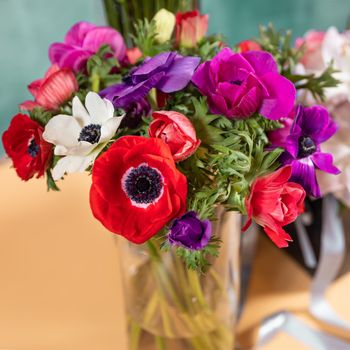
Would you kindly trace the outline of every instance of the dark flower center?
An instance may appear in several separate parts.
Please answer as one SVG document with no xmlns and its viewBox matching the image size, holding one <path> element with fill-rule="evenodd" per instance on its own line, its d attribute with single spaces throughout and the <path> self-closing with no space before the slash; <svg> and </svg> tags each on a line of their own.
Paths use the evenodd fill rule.
<svg viewBox="0 0 350 350">
<path fill-rule="evenodd" d="M 122 82 L 126 84 L 132 84 L 132 76 L 131 74 L 127 74 L 122 77 Z"/>
<path fill-rule="evenodd" d="M 231 81 L 231 84 L 238 85 L 238 86 L 242 85 L 243 81 L 241 80 L 235 80 Z"/>
<path fill-rule="evenodd" d="M 159 198 L 162 193 L 163 187 L 163 182 L 162 177 L 158 170 L 147 165 L 143 164 L 136 168 L 132 168 L 127 171 L 124 175 L 122 181 L 123 190 L 130 199 L 138 206 L 142 207 L 155 202 Z"/>
<path fill-rule="evenodd" d="M 78 141 L 84 141 L 88 142 L 92 144 L 98 143 L 100 139 L 101 133 L 101 125 L 95 124 L 89 124 L 82 129 L 79 136 Z"/>
<path fill-rule="evenodd" d="M 30 156 L 34 158 L 37 156 L 40 150 L 40 148 L 38 144 L 36 142 L 34 138 L 32 138 L 29 143 L 28 146 L 27 150 Z"/>
<path fill-rule="evenodd" d="M 298 158 L 303 158 L 309 156 L 315 152 L 317 148 L 315 143 L 314 142 L 310 137 L 306 136 L 301 136 L 299 139 L 299 145 Z"/>
</svg>

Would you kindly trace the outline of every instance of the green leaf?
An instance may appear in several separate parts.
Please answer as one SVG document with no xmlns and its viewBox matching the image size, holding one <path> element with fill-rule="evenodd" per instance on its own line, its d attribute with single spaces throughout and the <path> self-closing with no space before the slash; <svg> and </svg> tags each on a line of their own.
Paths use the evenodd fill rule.
<svg viewBox="0 0 350 350">
<path fill-rule="evenodd" d="M 55 191 L 60 191 L 60 190 L 56 184 L 52 176 L 51 170 L 49 168 L 46 172 L 47 186 L 47 190 L 50 191 L 50 190 Z"/>
</svg>

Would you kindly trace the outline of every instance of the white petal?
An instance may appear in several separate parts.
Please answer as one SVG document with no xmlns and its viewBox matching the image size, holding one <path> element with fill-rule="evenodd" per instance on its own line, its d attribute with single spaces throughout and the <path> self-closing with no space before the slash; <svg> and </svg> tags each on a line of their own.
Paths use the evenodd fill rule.
<svg viewBox="0 0 350 350">
<path fill-rule="evenodd" d="M 92 152 L 93 150 L 97 145 L 98 144 L 92 144 L 88 142 L 84 141 L 80 141 L 76 147 L 69 149 L 69 152 L 68 150 L 67 155 L 81 156 L 85 156 Z"/>
<path fill-rule="evenodd" d="M 77 119 L 81 127 L 91 124 L 91 118 L 87 111 L 80 100 L 76 95 L 73 99 L 72 104 L 72 113 L 75 119 Z"/>
<path fill-rule="evenodd" d="M 76 119 L 71 116 L 63 115 L 58 115 L 49 120 L 49 121 L 45 127 L 45 130 L 43 134 L 43 138 L 47 141 L 56 145 L 63 145 L 68 149 L 73 147 L 77 145 L 79 136 L 81 129 L 79 124 Z"/>
<path fill-rule="evenodd" d="M 103 98 L 105 99 L 103 99 L 106 105 L 107 109 L 107 114 L 109 120 L 111 118 L 114 117 L 114 112 L 115 110 L 113 105 L 111 101 L 107 99 Z"/>
<path fill-rule="evenodd" d="M 67 156 L 60 159 L 57 163 L 53 169 L 52 174 L 54 180 L 56 181 L 63 177 L 65 173 L 69 173 L 84 172 L 93 162 L 97 155 L 96 153 L 90 155 L 85 157 L 77 156 Z"/>
<path fill-rule="evenodd" d="M 110 119 L 109 119 L 105 122 L 103 124 L 101 128 L 101 136 L 99 142 L 104 142 L 110 140 L 114 135 L 119 127 L 120 124 L 124 116 L 120 117 L 114 117 Z"/>
<path fill-rule="evenodd" d="M 89 114 L 91 118 L 91 122 L 97 124 L 101 124 L 109 118 L 110 109 L 110 105 L 107 105 L 104 100 L 98 94 L 93 92 L 89 92 L 86 97 L 85 101 L 85 105 Z"/>
<path fill-rule="evenodd" d="M 61 145 L 57 145 L 56 147 L 55 145 L 54 153 L 55 155 L 62 156 L 67 155 L 68 151 L 69 150 L 65 147 Z"/>
</svg>

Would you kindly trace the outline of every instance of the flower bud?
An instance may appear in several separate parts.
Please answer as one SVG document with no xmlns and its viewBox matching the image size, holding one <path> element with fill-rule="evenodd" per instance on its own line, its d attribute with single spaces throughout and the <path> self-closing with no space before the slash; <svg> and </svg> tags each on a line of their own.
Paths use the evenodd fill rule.
<svg viewBox="0 0 350 350">
<path fill-rule="evenodd" d="M 153 21 L 155 21 L 156 27 L 156 39 L 159 43 L 163 43 L 167 41 L 171 38 L 175 25 L 175 15 L 171 12 L 163 8 L 158 11 L 153 18 Z"/>
</svg>

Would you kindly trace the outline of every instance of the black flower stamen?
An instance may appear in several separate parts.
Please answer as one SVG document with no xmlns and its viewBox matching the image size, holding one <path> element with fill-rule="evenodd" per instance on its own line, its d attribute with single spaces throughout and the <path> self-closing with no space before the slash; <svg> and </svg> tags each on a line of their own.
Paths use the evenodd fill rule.
<svg viewBox="0 0 350 350">
<path fill-rule="evenodd" d="M 160 196 L 162 192 L 163 186 L 163 182 L 162 177 L 158 170 L 149 166 L 145 164 L 143 164 L 136 168 L 133 168 L 127 172 L 124 176 L 122 180 L 124 190 L 127 196 L 136 204 L 141 206 L 150 204 L 155 202 Z"/>
<path fill-rule="evenodd" d="M 82 129 L 79 136 L 78 141 L 84 141 L 88 142 L 92 144 L 98 143 L 100 139 L 101 135 L 101 125 L 97 124 L 89 124 Z"/>
<path fill-rule="evenodd" d="M 312 139 L 310 137 L 306 136 L 301 136 L 299 139 L 299 145 L 298 158 L 302 158 L 307 157 L 314 153 L 317 149 L 316 145 Z"/>
<path fill-rule="evenodd" d="M 34 158 L 37 156 L 40 150 L 40 148 L 38 144 L 36 142 L 34 138 L 32 138 L 29 143 L 28 146 L 27 150 L 29 155 Z"/>
<path fill-rule="evenodd" d="M 240 86 L 241 84 L 242 86 L 243 81 L 241 80 L 235 80 L 231 81 L 232 84 Z"/>
</svg>

